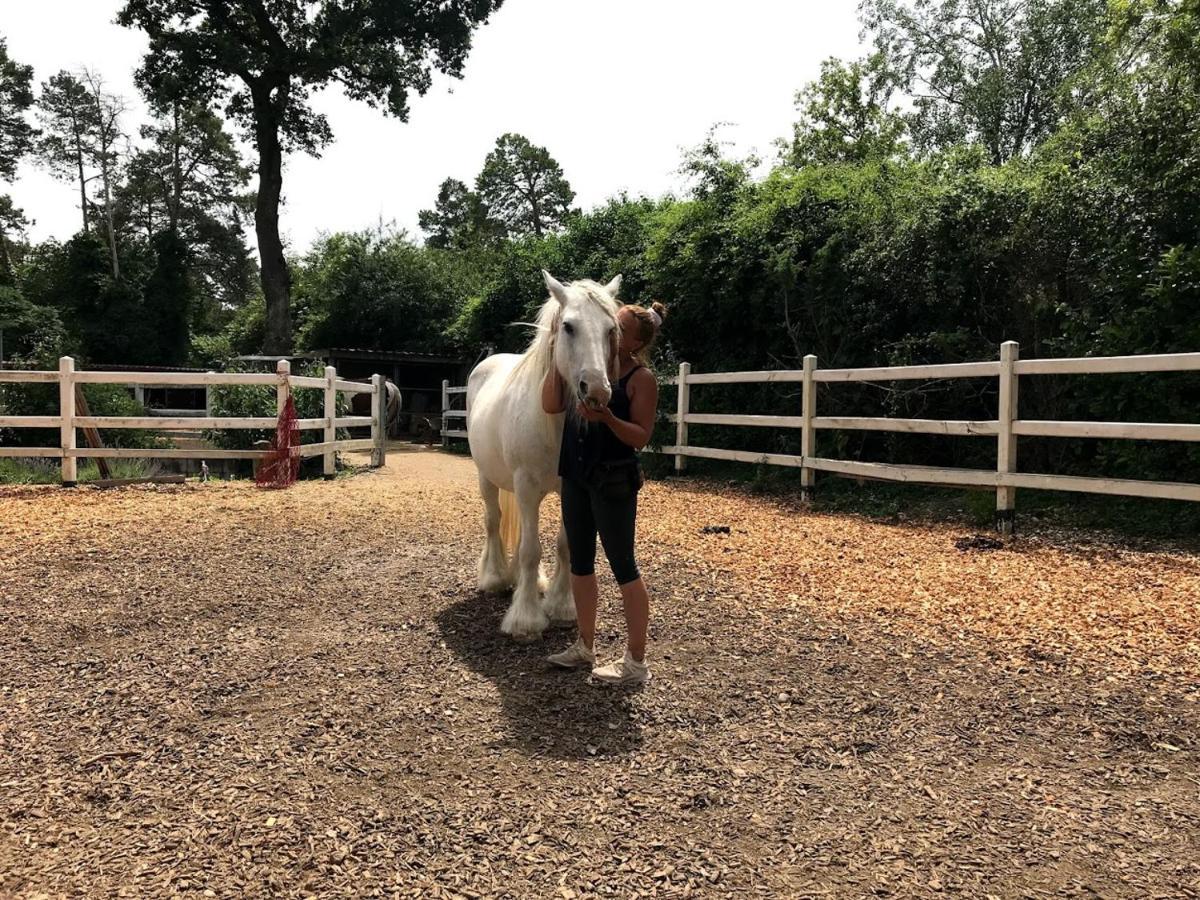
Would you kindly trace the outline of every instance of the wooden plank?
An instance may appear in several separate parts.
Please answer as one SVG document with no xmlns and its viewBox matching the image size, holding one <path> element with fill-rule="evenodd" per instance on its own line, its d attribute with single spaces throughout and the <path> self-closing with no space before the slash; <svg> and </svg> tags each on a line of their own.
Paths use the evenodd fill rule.
<svg viewBox="0 0 1200 900">
<path fill-rule="evenodd" d="M 278 382 L 278 375 L 269 373 L 187 373 L 86 371 L 75 373 L 74 380 L 81 383 L 117 384 L 140 385 L 145 387 L 160 388 L 214 385 L 242 385 L 276 386 Z"/>
<path fill-rule="evenodd" d="M 689 444 L 689 433 L 687 421 L 690 410 L 690 387 L 689 380 L 692 366 L 687 362 L 682 362 L 679 367 L 677 397 L 677 410 L 675 418 L 676 428 L 676 446 L 685 447 Z M 674 460 L 674 469 L 677 474 L 682 473 L 686 470 L 686 458 L 684 454 L 676 454 Z"/>
<path fill-rule="evenodd" d="M 1069 438 L 1131 439 L 1140 440 L 1188 441 L 1200 441 L 1200 424 L 1119 423 L 1082 421 L 1078 422 L 1042 420 L 1016 420 L 1013 424 L 1014 433 L 1020 435 Z"/>
<path fill-rule="evenodd" d="M 324 377 L 297 376 L 291 375 L 289 378 L 289 385 L 294 389 L 319 389 L 323 390 L 326 386 L 326 381 Z"/>
<path fill-rule="evenodd" d="M 207 449 L 192 450 L 149 448 L 109 448 L 97 449 L 79 448 L 68 452 L 72 456 L 78 458 L 165 459 L 229 460 L 242 459 L 258 459 L 266 456 L 266 451 Z"/>
<path fill-rule="evenodd" d="M 682 456 L 794 467 L 801 467 L 804 463 L 803 457 L 796 455 L 761 453 L 723 449 L 673 445 L 663 447 L 660 452 L 664 455 Z"/>
<path fill-rule="evenodd" d="M 937 434 L 956 436 L 996 436 L 999 432 L 999 422 L 993 421 L 910 419 L 879 417 L 816 417 L 813 423 L 813 428 L 829 430 L 867 430 L 893 432 Z"/>
<path fill-rule="evenodd" d="M 252 417 L 232 418 L 210 417 L 86 417 L 76 416 L 73 421 L 76 427 L 112 428 L 158 430 L 255 429 L 275 430 L 277 419 L 273 417 Z M 324 418 L 298 420 L 297 426 L 301 430 L 324 429 L 326 422 Z"/>
<path fill-rule="evenodd" d="M 980 377 L 996 377 L 999 373 L 999 362 L 995 361 L 982 362 L 863 368 L 819 369 L 814 373 L 814 380 L 818 382 L 846 382 Z"/>
<path fill-rule="evenodd" d="M 445 410 L 443 413 L 443 417 L 448 418 L 466 418 L 467 414 L 465 410 Z"/>
<path fill-rule="evenodd" d="M 345 440 L 301 445 L 300 456 L 304 458 L 320 455 L 330 452 L 356 452 L 373 450 L 375 446 L 375 439 L 359 439 L 357 440 Z"/>
<path fill-rule="evenodd" d="M 0 369 L 0 383 L 50 383 L 59 381 L 59 373 L 55 371 L 29 370 L 8 370 Z"/>
<path fill-rule="evenodd" d="M 1017 362 L 1015 366 L 1016 375 L 1142 373 L 1172 371 L 1200 371 L 1200 352 L 1159 354 L 1132 356 L 1043 359 L 1030 359 Z"/>
<path fill-rule="evenodd" d="M 446 437 L 456 437 L 465 439 L 469 437 L 467 431 L 455 430 L 447 430 L 442 432 Z"/>
<path fill-rule="evenodd" d="M 805 459 L 805 465 L 818 470 L 848 476 L 890 481 L 945 485 L 978 486 L 995 487 L 999 476 L 995 471 L 903 465 L 817 458 Z"/>
<path fill-rule="evenodd" d="M 342 379 L 337 379 L 335 385 L 338 392 L 361 393 L 375 393 L 375 388 L 369 383 L 364 383 L 349 381 Z"/>
<path fill-rule="evenodd" d="M 386 380 L 382 374 L 377 373 L 372 376 L 372 383 L 375 388 L 372 398 L 372 413 L 370 419 L 372 446 L 371 466 L 377 468 L 386 466 L 387 436 L 386 403 Z"/>
<path fill-rule="evenodd" d="M 694 414 L 688 413 L 685 418 L 685 423 L 691 425 L 721 425 L 767 427 L 800 428 L 804 423 L 803 416 L 738 415 L 710 414 Z M 677 416 L 671 416 L 672 421 L 677 421 Z"/>
<path fill-rule="evenodd" d="M 62 458 L 63 452 L 60 447 L 8 447 L 0 446 L 0 458 Z"/>
<path fill-rule="evenodd" d="M 457 387 L 448 387 L 446 392 L 450 394 L 465 394 L 468 389 L 466 386 L 459 386 Z"/>
<path fill-rule="evenodd" d="M 373 416 L 351 416 L 334 419 L 334 425 L 338 428 L 361 427 L 367 427 L 372 425 L 374 421 Z"/>
<path fill-rule="evenodd" d="M 1051 475 L 1026 473 L 1010 473 L 998 476 L 1002 484 L 1013 487 L 1124 496 L 1131 496 L 1158 499 L 1170 499 L 1200 502 L 1200 484 L 1144 481 L 1140 480 Z"/>
<path fill-rule="evenodd" d="M 57 416 L 0 416 L 0 427 L 13 428 L 61 428 L 62 420 Z"/>
<path fill-rule="evenodd" d="M 686 374 L 686 385 L 707 384 L 764 383 L 791 383 L 804 381 L 803 370 L 744 371 L 738 372 L 691 374 Z"/>
</svg>

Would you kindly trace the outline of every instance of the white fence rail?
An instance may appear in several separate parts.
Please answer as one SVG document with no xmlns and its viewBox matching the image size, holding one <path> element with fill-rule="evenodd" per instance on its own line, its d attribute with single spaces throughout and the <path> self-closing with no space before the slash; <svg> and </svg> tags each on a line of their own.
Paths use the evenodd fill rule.
<svg viewBox="0 0 1200 900">
<path fill-rule="evenodd" d="M 667 418 L 676 423 L 676 442 L 660 451 L 675 457 L 675 471 L 683 472 L 687 456 L 796 467 L 800 469 L 803 489 L 811 492 L 817 471 L 860 478 L 944 485 L 996 488 L 998 519 L 1003 530 L 1010 530 L 1016 488 L 1025 488 L 1200 501 L 1200 484 L 1023 473 L 1017 471 L 1017 436 L 1186 441 L 1200 441 L 1200 424 L 1125 423 L 1020 419 L 1018 412 L 1019 380 L 1022 376 L 1200 371 L 1200 352 L 1122 357 L 1020 360 L 1017 342 L 1005 342 L 997 362 L 848 369 L 819 369 L 816 356 L 806 356 L 802 370 L 692 374 L 689 363 L 680 364 L 679 376 L 668 381 L 678 386 L 677 412 Z M 998 418 L 984 421 L 817 416 L 815 387 L 819 383 L 832 383 L 952 378 L 998 378 Z M 816 432 L 843 429 L 989 437 L 997 439 L 996 471 L 837 460 L 817 455 Z M 695 384 L 796 383 L 802 384 L 800 416 L 695 414 L 690 412 L 691 389 Z M 801 455 L 760 453 L 691 446 L 688 440 L 688 425 L 715 425 L 797 428 L 801 431 Z"/>
<path fill-rule="evenodd" d="M 383 466 L 385 459 L 384 405 L 387 396 L 382 375 L 375 374 L 369 384 L 339 379 L 335 367 L 326 367 L 324 377 L 291 376 L 289 361 L 280 359 L 276 373 L 167 373 L 76 371 L 73 358 L 62 357 L 58 371 L 0 370 L 0 383 L 57 383 L 59 387 L 59 414 L 55 416 L 0 416 L 0 428 L 48 428 L 60 430 L 58 447 L 0 446 L 0 457 L 61 459 L 62 483 L 70 487 L 76 483 L 78 458 L 148 458 L 220 460 L 265 458 L 264 450 L 188 450 L 145 448 L 78 448 L 76 434 L 77 428 L 172 430 L 275 429 L 276 417 L 216 417 L 209 415 L 122 417 L 76 415 L 76 389 L 83 384 L 167 385 L 172 386 L 276 386 L 276 414 L 285 405 L 288 389 L 318 389 L 324 392 L 323 417 L 298 420 L 299 430 L 322 430 L 322 442 L 301 445 L 298 452 L 301 457 L 323 456 L 323 473 L 328 477 L 335 475 L 335 454 L 340 451 L 372 450 L 372 466 Z M 338 393 L 371 393 L 372 407 L 370 416 L 338 416 L 336 408 Z M 337 440 L 337 428 L 371 427 L 371 439 Z"/>
</svg>

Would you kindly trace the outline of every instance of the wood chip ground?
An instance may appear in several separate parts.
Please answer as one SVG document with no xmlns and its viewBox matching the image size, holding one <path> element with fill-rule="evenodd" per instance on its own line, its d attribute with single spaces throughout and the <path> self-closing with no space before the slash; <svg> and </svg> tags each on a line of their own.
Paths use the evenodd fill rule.
<svg viewBox="0 0 1200 900">
<path fill-rule="evenodd" d="M 482 524 L 470 460 L 425 450 L 391 454 L 386 470 L 274 492 L 222 482 L 114 490 L 0 487 L 0 896 L 437 897 L 1198 897 L 1200 884 L 1200 558 L 1181 549 L 1135 547 L 1078 533 L 1035 533 L 998 548 L 958 526 L 884 524 L 793 509 L 715 485 L 677 480 L 645 487 L 638 548 L 653 600 L 650 686 L 619 693 L 543 667 L 542 656 L 567 644 L 569 631 L 519 646 L 497 633 L 506 598 L 480 596 L 472 583 Z M 619 654 L 623 632 L 612 578 L 603 578 L 601 653 Z M 548 551 L 557 507 L 548 503 L 543 537 Z"/>
</svg>

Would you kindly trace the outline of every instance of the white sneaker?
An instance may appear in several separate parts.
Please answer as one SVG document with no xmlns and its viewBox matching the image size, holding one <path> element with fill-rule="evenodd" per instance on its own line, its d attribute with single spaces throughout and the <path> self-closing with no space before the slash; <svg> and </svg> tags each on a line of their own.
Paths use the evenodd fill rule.
<svg viewBox="0 0 1200 900">
<path fill-rule="evenodd" d="M 627 650 L 623 659 L 592 670 L 592 675 L 601 682 L 613 685 L 631 685 L 642 684 L 650 680 L 650 675 L 647 665 L 643 662 L 638 662 L 633 659 Z"/>
<path fill-rule="evenodd" d="M 594 666 L 595 660 L 594 653 L 583 643 L 581 639 L 577 639 L 577 641 L 564 651 L 546 657 L 547 662 L 556 667 L 567 669 L 574 669 Z"/>
</svg>

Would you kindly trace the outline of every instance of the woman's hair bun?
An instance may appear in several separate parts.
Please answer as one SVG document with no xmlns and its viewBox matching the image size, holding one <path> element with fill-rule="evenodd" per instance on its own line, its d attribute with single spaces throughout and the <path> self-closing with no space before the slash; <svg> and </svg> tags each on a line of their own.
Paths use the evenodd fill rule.
<svg viewBox="0 0 1200 900">
<path fill-rule="evenodd" d="M 668 311 L 666 306 L 662 303 L 658 301 L 653 301 L 651 307 L 658 315 L 663 322 L 666 320 Z"/>
</svg>

